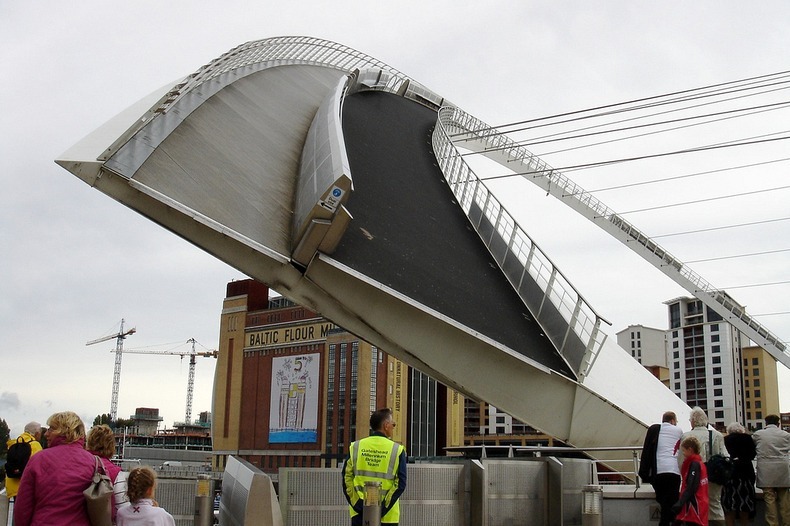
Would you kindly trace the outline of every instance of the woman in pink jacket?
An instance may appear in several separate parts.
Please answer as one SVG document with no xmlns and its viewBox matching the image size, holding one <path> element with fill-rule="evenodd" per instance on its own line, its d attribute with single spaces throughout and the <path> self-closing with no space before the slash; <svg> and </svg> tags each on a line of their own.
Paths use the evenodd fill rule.
<svg viewBox="0 0 790 526">
<path fill-rule="evenodd" d="M 95 464 L 94 455 L 85 450 L 85 427 L 79 416 L 72 412 L 68 411 L 53 414 L 47 421 L 48 429 L 45 434 L 47 439 L 48 447 L 30 458 L 22 477 L 14 509 L 14 526 L 90 526 L 83 493 L 92 480 Z"/>
</svg>

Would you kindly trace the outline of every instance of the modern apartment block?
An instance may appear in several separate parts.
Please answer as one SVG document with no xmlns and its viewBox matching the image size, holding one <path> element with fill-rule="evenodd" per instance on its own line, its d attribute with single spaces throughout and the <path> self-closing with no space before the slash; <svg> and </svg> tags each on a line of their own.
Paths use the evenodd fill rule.
<svg viewBox="0 0 790 526">
<path fill-rule="evenodd" d="M 690 406 L 699 406 L 707 412 L 710 422 L 717 426 L 724 426 L 735 421 L 743 423 L 745 419 L 744 410 L 742 343 L 742 334 L 696 298 L 682 297 L 664 302 L 668 307 L 669 328 L 667 332 L 667 342 L 670 376 L 670 388 Z"/>
<path fill-rule="evenodd" d="M 769 353 L 759 346 L 743 347 L 742 355 L 743 359 L 743 376 L 745 411 L 745 425 L 750 429 L 761 429 L 764 425 L 764 417 L 770 414 L 780 415 L 777 366 L 777 362 Z"/>
<path fill-rule="evenodd" d="M 631 325 L 616 333 L 617 344 L 632 355 L 631 356 L 647 369 L 666 386 L 670 388 L 670 376 L 667 361 L 666 331 L 641 325 Z"/>
<path fill-rule="evenodd" d="M 617 344 L 631 354 L 633 358 L 646 367 L 653 366 L 667 367 L 666 331 L 662 329 L 651 328 L 643 325 L 631 325 L 616 333 Z"/>
</svg>

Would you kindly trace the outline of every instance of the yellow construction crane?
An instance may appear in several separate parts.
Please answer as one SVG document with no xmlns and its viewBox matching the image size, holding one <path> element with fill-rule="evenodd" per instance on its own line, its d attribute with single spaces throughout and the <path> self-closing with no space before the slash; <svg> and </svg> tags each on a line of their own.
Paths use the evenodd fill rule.
<svg viewBox="0 0 790 526">
<path fill-rule="evenodd" d="M 93 340 L 86 342 L 86 346 L 88 346 L 113 339 L 116 339 L 115 359 L 115 363 L 113 379 L 110 417 L 112 422 L 117 421 L 117 414 L 118 398 L 120 378 L 121 364 L 123 349 L 123 342 L 126 337 L 136 333 L 135 327 L 124 332 L 124 325 L 125 321 L 123 318 L 120 323 L 120 328 L 118 333 Z"/>
<path fill-rule="evenodd" d="M 217 358 L 217 350 L 196 351 L 195 346 L 197 343 L 194 338 L 190 338 L 186 343 L 191 343 L 191 350 L 187 351 L 171 350 L 124 350 L 123 353 L 138 354 L 176 355 L 182 359 L 186 356 L 190 356 L 185 418 L 185 424 L 191 424 L 191 418 L 193 394 L 196 360 L 196 356 Z"/>
</svg>

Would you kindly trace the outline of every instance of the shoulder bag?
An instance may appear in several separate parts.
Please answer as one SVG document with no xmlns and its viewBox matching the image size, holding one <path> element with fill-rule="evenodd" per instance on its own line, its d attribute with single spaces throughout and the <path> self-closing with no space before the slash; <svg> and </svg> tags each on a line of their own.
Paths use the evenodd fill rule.
<svg viewBox="0 0 790 526">
<path fill-rule="evenodd" d="M 709 481 L 720 485 L 724 485 L 731 479 L 733 471 L 733 465 L 730 458 L 719 454 L 713 454 L 712 445 L 712 431 L 709 430 L 709 458 L 706 464 L 705 462 Z"/>
<path fill-rule="evenodd" d="M 113 485 L 99 457 L 94 455 L 95 461 L 94 473 L 90 484 L 83 492 L 86 504 L 86 507 L 90 522 L 92 526 L 112 526 L 112 513 Z"/>
</svg>

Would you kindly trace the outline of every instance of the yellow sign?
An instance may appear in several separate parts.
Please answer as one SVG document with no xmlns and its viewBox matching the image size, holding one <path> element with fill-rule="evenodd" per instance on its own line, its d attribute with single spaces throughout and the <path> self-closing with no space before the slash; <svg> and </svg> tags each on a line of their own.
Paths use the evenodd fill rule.
<svg viewBox="0 0 790 526">
<path fill-rule="evenodd" d="M 328 332 L 335 325 L 331 323 L 319 323 L 315 324 L 276 328 L 247 333 L 245 348 L 282 346 L 325 340 Z"/>
<path fill-rule="evenodd" d="M 392 391 L 391 401 L 390 404 L 393 414 L 394 421 L 398 424 L 393 432 L 393 440 L 401 443 L 405 440 L 406 426 L 405 415 L 406 417 L 405 405 L 408 401 L 403 399 L 405 395 L 406 369 L 406 365 L 399 360 L 393 358 L 389 358 L 391 367 L 394 364 L 394 375 L 388 378 Z"/>
</svg>

